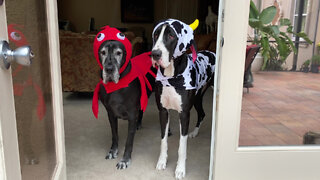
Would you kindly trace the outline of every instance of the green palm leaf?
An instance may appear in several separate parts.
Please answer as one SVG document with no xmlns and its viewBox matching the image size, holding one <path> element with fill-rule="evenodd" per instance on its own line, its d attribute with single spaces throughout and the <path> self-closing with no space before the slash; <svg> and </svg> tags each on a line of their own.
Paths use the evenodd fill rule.
<svg viewBox="0 0 320 180">
<path fill-rule="evenodd" d="M 263 10 L 259 16 L 259 18 L 263 24 L 267 24 L 271 23 L 274 18 L 276 14 L 277 10 L 275 6 L 271 6 Z"/>
</svg>

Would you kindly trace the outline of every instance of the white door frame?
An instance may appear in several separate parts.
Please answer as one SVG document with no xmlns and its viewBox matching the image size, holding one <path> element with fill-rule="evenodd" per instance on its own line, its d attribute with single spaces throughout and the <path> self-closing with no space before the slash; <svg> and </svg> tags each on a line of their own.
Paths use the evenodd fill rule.
<svg viewBox="0 0 320 180">
<path fill-rule="evenodd" d="M 48 27 L 49 50 L 51 77 L 52 96 L 53 110 L 53 116 L 55 131 L 56 154 L 57 162 L 56 168 L 52 179 L 57 180 L 62 180 L 66 179 L 66 168 L 65 145 L 64 123 L 63 108 L 63 102 L 62 87 L 60 57 L 59 34 L 58 20 L 57 1 L 53 0 L 46 0 L 47 21 Z"/>
<path fill-rule="evenodd" d="M 218 180 L 276 180 L 316 180 L 320 179 L 320 174 L 319 170 L 320 164 L 320 146 L 268 146 L 238 147 L 239 137 L 243 87 L 244 61 L 247 37 L 249 8 L 249 0 L 233 1 L 229 0 L 225 0 L 224 7 L 224 23 L 221 23 L 223 32 L 224 44 L 221 49 L 221 53 L 217 76 L 218 80 L 215 85 L 217 87 L 216 102 L 216 117 L 215 158 L 215 165 L 213 168 L 213 179 Z"/>
<path fill-rule="evenodd" d="M 214 84 L 213 88 L 214 90 L 213 95 L 212 116 L 211 138 L 210 156 L 209 175 L 209 180 L 210 180 L 214 179 L 213 172 L 214 172 L 215 160 L 215 148 L 216 142 L 215 144 L 216 138 L 216 119 L 217 114 L 216 112 L 217 102 L 218 86 L 219 80 L 218 82 L 220 68 L 221 54 L 221 48 L 224 43 L 223 33 L 224 21 L 224 16 L 225 0 L 219 0 L 218 20 L 217 31 L 216 53 L 216 60 L 215 69 Z"/>
<path fill-rule="evenodd" d="M 17 179 L 17 180 L 21 179 L 19 155 L 18 146 L 18 141 L 16 124 L 15 109 L 13 97 L 13 86 L 11 72 L 11 67 L 9 70 L 5 70 L 0 67 L 0 154 L 0 178 L 3 179 Z M 1 7 L 0 5 L 0 40 L 8 40 L 7 34 L 7 23 L 5 7 L 5 1 Z"/>
<path fill-rule="evenodd" d="M 47 22 L 48 29 L 49 49 L 52 96 L 53 117 L 54 123 L 55 144 L 56 150 L 56 166 L 51 179 L 58 180 L 62 180 L 66 179 L 66 165 L 65 148 L 64 127 L 61 77 L 59 41 L 58 16 L 57 9 L 57 1 L 46 0 Z M 7 70 L 0 69 L 0 179 L 17 180 L 21 180 L 21 174 L 19 156 L 16 122 L 14 103 L 11 69 Z M 0 8 L 0 39 L 8 40 L 7 33 L 7 18 L 6 20 L 5 2 Z"/>
</svg>

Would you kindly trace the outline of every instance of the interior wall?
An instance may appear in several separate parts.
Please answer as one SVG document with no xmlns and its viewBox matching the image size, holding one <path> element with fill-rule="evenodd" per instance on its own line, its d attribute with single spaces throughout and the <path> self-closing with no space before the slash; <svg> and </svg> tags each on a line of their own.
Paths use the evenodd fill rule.
<svg viewBox="0 0 320 180">
<path fill-rule="evenodd" d="M 69 20 L 71 23 L 72 31 L 77 32 L 85 32 L 89 30 L 89 26 L 90 18 L 94 18 L 95 22 L 95 28 L 99 30 L 99 28 L 108 25 L 113 27 L 122 28 L 126 28 L 139 26 L 143 26 L 146 31 L 146 35 L 151 34 L 151 30 L 154 24 L 150 23 L 121 23 L 121 7 L 120 0 L 93 0 L 89 1 L 83 0 L 67 0 L 69 1 L 58 0 L 59 19 L 65 20 Z"/>
<path fill-rule="evenodd" d="M 126 28 L 140 26 L 144 27 L 146 31 L 146 36 L 150 44 L 151 41 L 151 35 L 153 28 L 155 22 L 162 19 L 171 18 L 176 18 L 186 22 L 187 23 L 192 23 L 195 18 L 197 18 L 197 8 L 198 0 L 154 0 L 154 23 L 122 23 L 121 20 L 121 0 L 93 0 L 89 1 L 83 0 L 69 0 L 65 1 L 61 0 L 58 0 L 58 9 L 59 19 L 65 20 L 69 20 L 72 25 L 72 30 L 76 32 L 85 32 L 89 30 L 89 26 L 90 18 L 93 17 L 95 21 L 95 28 L 98 29 L 103 26 L 108 25 L 115 27 L 122 28 Z"/>
</svg>

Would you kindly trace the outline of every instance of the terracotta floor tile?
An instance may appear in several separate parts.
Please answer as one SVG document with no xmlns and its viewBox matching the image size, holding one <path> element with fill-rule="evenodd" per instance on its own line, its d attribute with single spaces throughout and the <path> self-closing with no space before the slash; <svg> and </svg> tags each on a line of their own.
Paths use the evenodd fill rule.
<svg viewBox="0 0 320 180">
<path fill-rule="evenodd" d="M 240 134 L 240 139 L 246 140 L 247 138 L 247 140 L 250 139 L 256 139 L 256 137 L 250 133 L 246 131 L 245 132 L 241 131 Z"/>
<path fill-rule="evenodd" d="M 272 135 L 273 133 L 268 129 L 264 127 L 249 127 L 248 130 L 252 135 L 257 136 Z"/>
<path fill-rule="evenodd" d="M 302 138 L 304 133 L 308 131 L 320 131 L 320 74 L 293 72 L 259 72 L 253 74 L 254 80 L 254 87 L 250 89 L 249 93 L 243 92 L 242 114 L 239 144 L 244 146 L 257 145 L 293 145 L 302 144 Z"/>
<path fill-rule="evenodd" d="M 302 143 L 302 137 L 299 136 L 294 133 L 287 133 L 281 132 L 283 133 L 276 133 L 274 134 L 278 137 L 288 145 L 301 145 Z"/>
<path fill-rule="evenodd" d="M 267 136 L 255 137 L 264 145 L 286 145 L 286 142 L 281 139 L 277 136 L 273 135 L 271 135 Z"/>
<path fill-rule="evenodd" d="M 269 124 L 265 125 L 266 127 L 267 128 L 272 132 L 276 134 L 277 133 L 291 133 L 291 130 L 284 125 L 279 122 L 280 123 L 273 124 Z"/>
<path fill-rule="evenodd" d="M 309 131 L 309 128 L 307 127 L 303 124 L 297 121 L 282 121 L 281 123 L 283 124 L 292 131 L 298 135 L 298 136 L 303 137 L 304 134 Z"/>
<path fill-rule="evenodd" d="M 266 124 L 276 124 L 280 122 L 275 118 L 273 117 L 258 117 L 254 120 L 256 120 L 265 125 Z"/>
<path fill-rule="evenodd" d="M 240 138 L 239 142 L 239 146 L 256 146 L 265 145 L 259 141 L 260 140 L 254 139 L 242 139 Z"/>
<path fill-rule="evenodd" d="M 247 112 L 242 112 L 241 117 L 241 118 L 246 119 L 253 119 L 253 117 Z"/>
</svg>

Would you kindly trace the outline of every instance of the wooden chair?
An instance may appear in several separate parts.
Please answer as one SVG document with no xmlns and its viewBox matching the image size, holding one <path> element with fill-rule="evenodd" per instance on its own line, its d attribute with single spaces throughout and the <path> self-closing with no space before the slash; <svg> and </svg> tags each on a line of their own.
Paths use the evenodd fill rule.
<svg viewBox="0 0 320 180">
<path fill-rule="evenodd" d="M 260 46 L 256 45 L 249 45 L 251 46 L 247 46 L 246 50 L 246 54 L 244 74 L 244 80 L 243 87 L 247 88 L 247 93 L 249 93 L 249 88 L 253 87 L 253 76 L 251 70 L 251 65 L 257 54 L 259 52 Z"/>
</svg>

